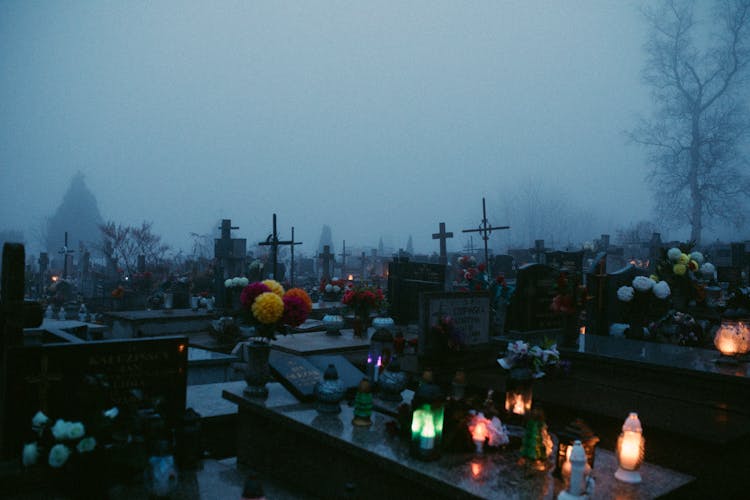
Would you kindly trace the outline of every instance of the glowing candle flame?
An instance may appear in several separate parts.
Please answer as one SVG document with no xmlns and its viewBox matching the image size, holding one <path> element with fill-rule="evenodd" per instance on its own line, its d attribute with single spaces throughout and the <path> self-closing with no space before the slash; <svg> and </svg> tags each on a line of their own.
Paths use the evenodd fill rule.
<svg viewBox="0 0 750 500">
<path fill-rule="evenodd" d="M 525 404 L 523 398 L 520 394 L 516 394 L 513 406 L 513 410 L 512 410 L 514 414 L 523 415 L 525 414 Z"/>
<path fill-rule="evenodd" d="M 481 474 L 482 470 L 482 464 L 477 462 L 473 462 L 472 461 L 471 466 L 472 477 L 476 478 Z"/>
</svg>

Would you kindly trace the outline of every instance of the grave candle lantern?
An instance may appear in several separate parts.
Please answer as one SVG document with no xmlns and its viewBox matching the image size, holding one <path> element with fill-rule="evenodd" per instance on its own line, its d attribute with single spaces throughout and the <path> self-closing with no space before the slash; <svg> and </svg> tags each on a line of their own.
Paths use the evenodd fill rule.
<svg viewBox="0 0 750 500">
<path fill-rule="evenodd" d="M 645 442 L 642 433 L 642 427 L 636 412 L 631 412 L 623 424 L 622 431 L 618 439 L 616 450 L 619 466 L 614 475 L 618 480 L 629 483 L 641 483 L 641 476 L 638 470 L 644 459 Z"/>
<path fill-rule="evenodd" d="M 586 458 L 586 465 L 587 471 L 593 470 L 597 443 L 599 442 L 599 438 L 583 420 L 576 419 L 563 429 L 557 432 L 559 443 L 556 458 L 556 466 L 555 473 L 557 476 L 567 480 L 570 473 L 570 465 L 569 460 L 573 445 L 576 441 L 580 441 L 585 452 Z"/>
<path fill-rule="evenodd" d="M 425 371 L 421 384 L 416 390 L 412 401 L 411 440 L 411 451 L 414 456 L 422 460 L 434 460 L 440 456 L 440 448 L 442 437 L 444 414 L 444 397 L 439 387 L 432 382 L 432 371 Z"/>
<path fill-rule="evenodd" d="M 714 345 L 721 353 L 724 359 L 740 356 L 750 351 L 750 330 L 745 322 L 739 320 L 734 318 L 724 318 L 714 337 Z"/>
<path fill-rule="evenodd" d="M 526 415 L 531 411 L 533 392 L 533 378 L 530 370 L 523 368 L 512 368 L 506 382 L 506 394 L 505 409 L 508 413 L 522 416 Z"/>
<path fill-rule="evenodd" d="M 372 335 L 368 352 L 367 365 L 367 374 L 372 383 L 377 384 L 380 377 L 385 369 L 390 363 L 393 352 L 393 336 L 389 329 L 383 328 L 379 328 Z"/>
</svg>

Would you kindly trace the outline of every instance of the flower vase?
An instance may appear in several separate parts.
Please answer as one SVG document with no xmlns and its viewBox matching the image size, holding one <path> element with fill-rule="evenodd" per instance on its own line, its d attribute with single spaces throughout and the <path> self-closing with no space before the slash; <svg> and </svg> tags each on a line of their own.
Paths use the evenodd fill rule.
<svg viewBox="0 0 750 500">
<path fill-rule="evenodd" d="M 355 315 L 353 322 L 353 329 L 355 338 L 364 339 L 368 338 L 369 319 L 369 314 L 365 314 L 363 315 Z"/>
<path fill-rule="evenodd" d="M 513 368 L 510 371 L 506 380 L 506 392 L 505 409 L 508 414 L 522 417 L 528 414 L 531 410 L 533 397 L 533 383 L 534 379 L 531 370 L 523 368 Z"/>
<path fill-rule="evenodd" d="M 269 343 L 263 342 L 252 341 L 244 344 L 244 356 L 246 364 L 245 379 L 247 386 L 244 390 L 244 394 L 249 397 L 256 398 L 264 398 L 268 396 L 268 389 L 266 385 L 270 375 L 269 361 L 270 347 Z"/>
</svg>

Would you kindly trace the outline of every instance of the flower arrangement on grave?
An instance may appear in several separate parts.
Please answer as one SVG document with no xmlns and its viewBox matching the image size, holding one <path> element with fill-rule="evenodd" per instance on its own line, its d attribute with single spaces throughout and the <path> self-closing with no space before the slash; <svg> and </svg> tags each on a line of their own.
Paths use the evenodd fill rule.
<svg viewBox="0 0 750 500">
<path fill-rule="evenodd" d="M 380 311 L 386 308 L 387 304 L 384 294 L 380 288 L 372 286 L 358 285 L 347 289 L 343 295 L 342 302 L 354 315 L 354 332 L 355 336 L 362 337 L 366 336 L 367 329 L 369 325 L 370 315 L 373 311 Z"/>
<path fill-rule="evenodd" d="M 672 293 L 672 301 L 674 308 L 686 313 L 691 302 L 703 302 L 706 294 L 705 289 L 706 285 L 714 281 L 715 273 L 715 266 L 706 260 L 701 252 L 693 251 L 694 243 L 690 242 L 667 249 L 661 248 L 661 258 L 656 266 L 655 273 L 651 276 L 653 280 L 659 282 L 664 281 L 668 283 Z"/>
<path fill-rule="evenodd" d="M 324 300 L 331 301 L 337 301 L 341 300 L 343 294 L 347 288 L 347 282 L 342 279 L 327 279 L 323 278 L 320 283 L 319 288 L 319 292 L 322 296 Z"/>
<path fill-rule="evenodd" d="M 509 371 L 518 370 L 527 370 L 534 379 L 542 378 L 545 374 L 547 369 L 557 366 L 560 360 L 560 354 L 554 341 L 550 339 L 544 339 L 541 345 L 531 345 L 525 341 L 519 340 L 513 341 L 508 344 L 506 352 L 504 356 L 497 359 L 501 367 Z"/>
<path fill-rule="evenodd" d="M 288 327 L 297 327 L 306 320 L 312 309 L 312 302 L 309 296 L 303 289 L 293 288 L 285 291 L 282 285 L 274 280 L 268 279 L 263 281 L 250 283 L 243 288 L 240 296 L 241 310 L 241 317 L 249 324 L 255 326 L 256 334 L 255 339 L 267 343 L 276 338 L 276 333 L 285 333 Z"/>
<path fill-rule="evenodd" d="M 438 342 L 448 350 L 456 352 L 460 351 L 465 347 L 466 343 L 465 335 L 456 325 L 452 317 L 448 315 L 439 316 L 437 323 L 430 328 L 433 339 L 439 339 Z"/>
<path fill-rule="evenodd" d="M 115 445 L 114 433 L 119 427 L 118 422 L 119 408 L 113 407 L 90 417 L 88 422 L 58 418 L 54 421 L 40 410 L 31 419 L 31 431 L 21 453 L 21 460 L 24 467 L 43 470 L 46 476 L 58 486 L 67 490 L 77 490 L 77 493 L 100 494 L 109 487 L 104 453 Z"/>
<path fill-rule="evenodd" d="M 646 339 L 665 343 L 669 343 L 677 345 L 701 347 L 705 345 L 706 341 L 702 326 L 689 314 L 678 311 L 670 310 L 666 315 L 649 325 Z"/>
<path fill-rule="evenodd" d="M 630 325 L 627 336 L 631 338 L 643 339 L 644 327 L 648 326 L 652 321 L 665 315 L 669 308 L 669 304 L 667 300 L 671 293 L 671 288 L 666 281 L 655 281 L 652 277 L 636 276 L 633 280 L 631 286 L 621 286 L 617 291 L 617 297 L 619 301 L 625 304 L 623 319 Z"/>
</svg>

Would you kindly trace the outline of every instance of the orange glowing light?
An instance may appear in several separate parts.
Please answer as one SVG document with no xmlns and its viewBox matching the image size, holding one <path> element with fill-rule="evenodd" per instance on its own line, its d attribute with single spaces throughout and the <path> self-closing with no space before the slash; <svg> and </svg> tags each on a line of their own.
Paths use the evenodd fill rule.
<svg viewBox="0 0 750 500">
<path fill-rule="evenodd" d="M 513 404 L 512 410 L 513 414 L 524 415 L 526 411 L 526 406 L 523 398 L 520 394 L 516 394 Z"/>
<path fill-rule="evenodd" d="M 52 282 L 57 282 L 59 279 L 59 277 L 57 276 L 52 276 L 51 279 Z"/>
<path fill-rule="evenodd" d="M 585 326 L 581 326 L 579 329 L 579 332 L 581 335 L 585 335 L 586 333 L 586 328 Z"/>
<path fill-rule="evenodd" d="M 472 461 L 471 466 L 472 477 L 476 478 L 481 474 L 482 470 L 482 464 L 478 462 L 473 462 Z"/>
<path fill-rule="evenodd" d="M 714 344 L 721 353 L 726 356 L 732 356 L 744 354 L 750 351 L 750 330 L 746 324 L 742 322 L 727 321 L 723 323 L 717 331 L 714 340 Z"/>
<path fill-rule="evenodd" d="M 178 349 L 179 352 L 182 353 L 185 351 L 185 344 L 179 344 Z"/>
<path fill-rule="evenodd" d="M 487 430 L 485 422 L 481 421 L 474 426 L 472 433 L 473 440 L 480 441 L 484 441 L 487 436 Z"/>
<path fill-rule="evenodd" d="M 348 277 L 348 281 L 353 281 L 354 278 L 352 274 L 351 273 Z"/>
</svg>

